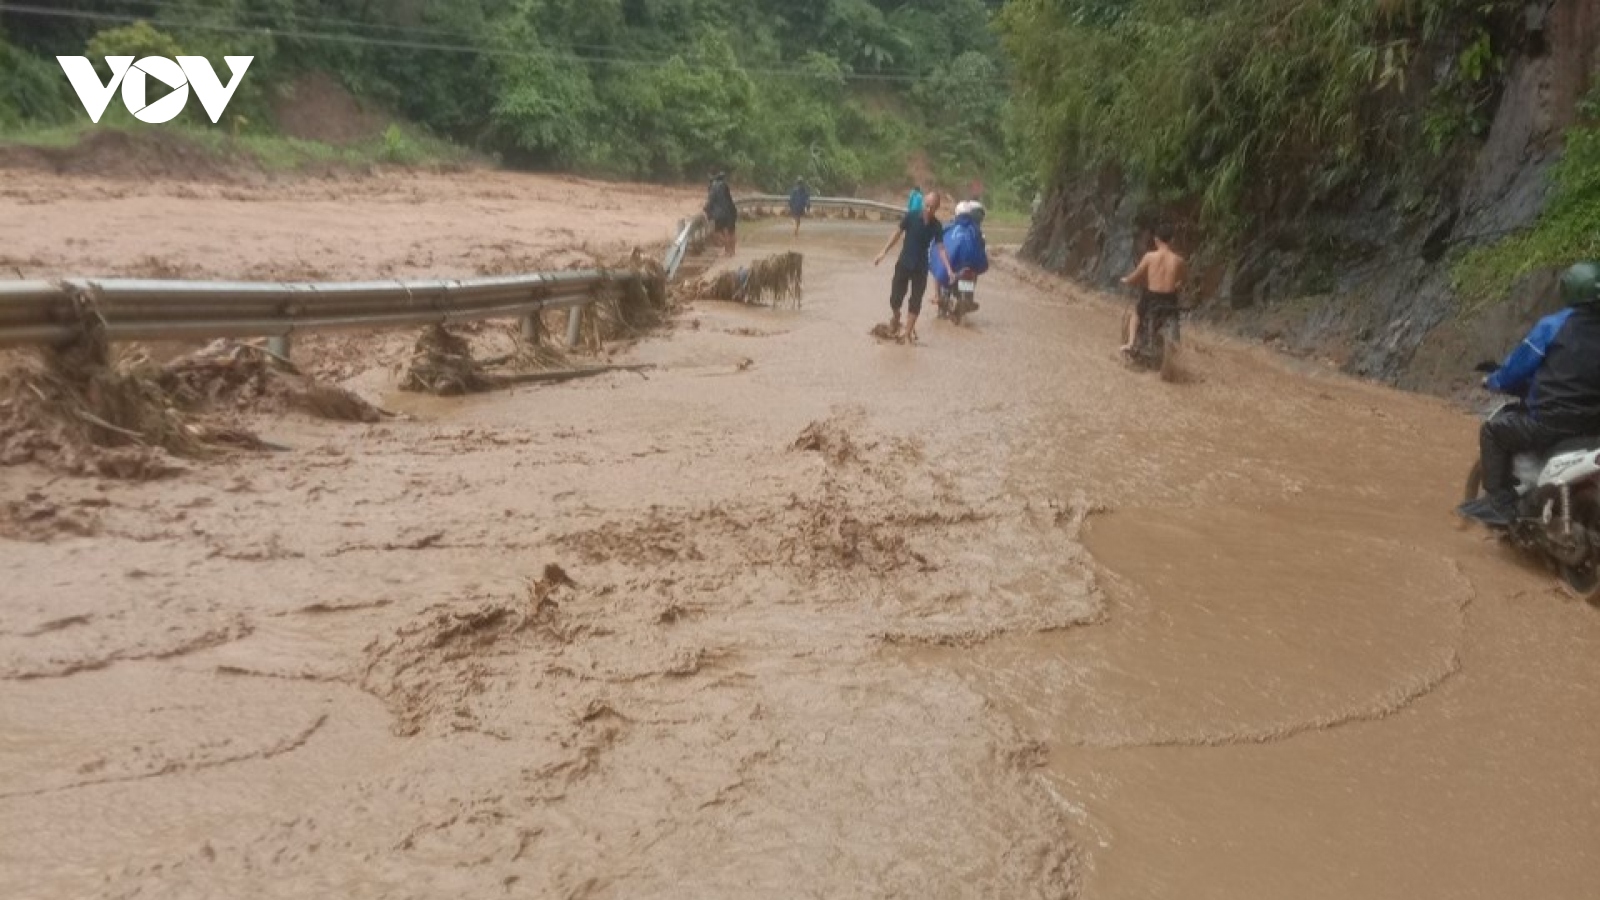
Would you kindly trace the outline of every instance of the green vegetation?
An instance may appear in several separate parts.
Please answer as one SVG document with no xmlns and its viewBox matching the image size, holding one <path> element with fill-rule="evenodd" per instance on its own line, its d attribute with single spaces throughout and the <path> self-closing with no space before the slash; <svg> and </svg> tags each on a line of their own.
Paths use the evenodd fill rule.
<svg viewBox="0 0 1600 900">
<path fill-rule="evenodd" d="M 257 56 L 223 129 L 247 136 L 271 132 L 271 106 L 298 74 L 314 70 L 331 72 L 358 97 L 394 112 L 423 130 L 520 165 L 630 177 L 700 180 L 716 168 L 732 168 L 736 178 L 778 189 L 802 174 L 821 190 L 847 191 L 865 184 L 901 184 L 913 159 L 943 183 L 1005 180 L 1005 144 L 1000 124 L 1008 88 L 998 40 L 989 27 L 997 0 L 404 0 L 72 0 L 60 16 L 0 11 L 0 133 L 70 121 L 82 114 L 50 57 L 59 54 L 173 55 L 179 48 L 219 61 L 226 53 Z M 394 159 L 418 153 L 416 140 L 397 132 L 384 142 Z M 214 128 L 194 109 L 189 124 Z"/>
<path fill-rule="evenodd" d="M 1128 176 L 1160 204 L 1193 208 L 1213 233 L 1238 234 L 1363 190 L 1424 182 L 1464 136 L 1480 131 L 1500 75 L 1501 36 L 1522 4 L 1502 0 L 1134 0 L 1011 0 L 998 18 L 1003 38 L 1015 62 L 1019 86 L 1011 123 L 1032 164 L 1044 176 L 1091 175 L 1108 168 Z M 1420 86 L 1425 103 L 1413 102 Z"/>
<path fill-rule="evenodd" d="M 15 146 L 58 149 L 75 146 L 92 134 L 111 131 L 158 136 L 163 140 L 184 142 L 216 154 L 252 161 L 267 172 L 284 172 L 329 167 L 362 168 L 378 164 L 455 166 L 468 164 L 473 156 L 459 145 L 428 135 L 411 133 L 397 125 L 391 125 L 381 136 L 353 143 L 336 145 L 264 132 L 229 133 L 213 126 L 181 122 L 155 126 L 108 116 L 100 126 L 76 121 L 64 124 L 24 126 L 4 132 L 3 143 Z"/>
<path fill-rule="evenodd" d="M 1456 289 L 1468 312 L 1504 296 L 1519 279 L 1534 272 L 1564 268 L 1579 260 L 1600 260 L 1600 79 L 1579 111 L 1587 121 L 1567 131 L 1565 155 L 1556 168 L 1552 198 L 1535 227 L 1493 245 L 1470 252 L 1458 261 L 1453 270 Z"/>
</svg>

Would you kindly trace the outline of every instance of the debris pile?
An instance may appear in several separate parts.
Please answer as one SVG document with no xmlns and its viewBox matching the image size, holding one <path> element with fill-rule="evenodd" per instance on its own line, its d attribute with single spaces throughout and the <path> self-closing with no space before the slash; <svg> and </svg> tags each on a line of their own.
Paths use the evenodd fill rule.
<svg viewBox="0 0 1600 900">
<path fill-rule="evenodd" d="M 198 352 L 158 366 L 138 352 L 115 357 L 102 332 L 91 328 L 72 344 L 42 350 L 0 376 L 0 466 L 34 462 L 68 473 L 135 479 L 159 478 L 177 471 L 172 457 L 198 458 L 227 449 L 271 449 L 251 432 L 226 421 L 223 412 L 299 410 L 326 418 L 375 422 L 382 413 L 348 392 L 321 385 L 249 345 L 219 341 Z"/>
<path fill-rule="evenodd" d="M 185 410 L 212 412 L 232 410 L 258 412 L 300 411 L 321 419 L 374 424 L 383 419 L 384 413 L 350 391 L 320 383 L 259 346 L 219 339 L 198 352 L 171 361 L 159 369 L 160 386 Z"/>
<path fill-rule="evenodd" d="M 698 280 L 690 283 L 684 290 L 691 299 L 705 299 L 795 309 L 800 308 L 802 300 L 803 255 L 795 252 L 787 252 L 756 261 L 749 266 L 723 272 L 708 281 Z"/>
<path fill-rule="evenodd" d="M 456 396 L 488 390 L 492 385 L 492 381 L 473 358 L 470 343 L 465 339 L 436 324 L 427 328 L 418 338 L 409 364 L 400 385 L 401 390 L 445 396 Z"/>
</svg>

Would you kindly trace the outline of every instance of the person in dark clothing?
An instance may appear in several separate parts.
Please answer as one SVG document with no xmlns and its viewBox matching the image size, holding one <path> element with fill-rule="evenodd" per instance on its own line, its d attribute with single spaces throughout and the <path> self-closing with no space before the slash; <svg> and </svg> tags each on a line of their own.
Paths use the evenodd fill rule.
<svg viewBox="0 0 1600 900">
<path fill-rule="evenodd" d="M 1479 436 L 1485 498 L 1462 505 L 1460 514 L 1492 526 L 1508 526 L 1518 515 L 1518 499 L 1513 474 L 1513 458 L 1522 453 L 1541 453 L 1568 439 L 1600 433 L 1600 264 L 1585 262 L 1572 266 L 1560 279 L 1560 293 L 1566 308 L 1540 321 L 1498 370 L 1484 380 L 1488 390 L 1526 397 L 1526 411 L 1507 411 L 1484 423 Z"/>
<path fill-rule="evenodd" d="M 736 233 L 738 213 L 725 173 L 716 173 L 709 186 L 707 200 L 703 210 L 706 217 L 713 225 L 713 233 L 724 246 L 726 256 L 733 256 L 736 249 Z"/>
<path fill-rule="evenodd" d="M 926 291 L 929 274 L 930 248 L 936 244 L 939 258 L 947 271 L 951 268 L 943 243 L 943 227 L 936 216 L 941 204 L 940 194 L 934 193 L 926 196 L 920 212 L 906 214 L 889 240 L 874 262 L 875 266 L 880 264 L 897 243 L 903 241 L 892 284 L 890 303 L 892 312 L 891 329 L 899 334 L 902 304 L 909 300 L 904 335 L 906 340 L 913 343 L 917 340 L 916 325 Z"/>
<path fill-rule="evenodd" d="M 794 235 L 798 236 L 802 220 L 809 212 L 811 204 L 811 195 L 810 190 L 804 179 L 797 179 L 789 198 L 789 210 L 794 222 Z"/>
<path fill-rule="evenodd" d="M 1177 313 L 1180 307 L 1179 293 L 1187 274 L 1187 261 L 1173 250 L 1174 228 L 1168 222 L 1158 225 L 1153 236 L 1155 248 L 1144 256 L 1135 271 L 1122 280 L 1125 285 L 1138 285 L 1142 287 L 1141 295 L 1125 334 L 1126 342 L 1120 350 L 1124 353 L 1133 353 L 1139 340 L 1141 323 L 1151 327 L 1147 333 L 1152 333 Z"/>
</svg>

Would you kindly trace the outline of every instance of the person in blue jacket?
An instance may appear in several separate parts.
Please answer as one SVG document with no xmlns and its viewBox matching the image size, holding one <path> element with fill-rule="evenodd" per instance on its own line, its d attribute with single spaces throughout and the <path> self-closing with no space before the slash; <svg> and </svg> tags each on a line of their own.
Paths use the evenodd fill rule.
<svg viewBox="0 0 1600 900">
<path fill-rule="evenodd" d="M 794 236 L 798 236 L 803 218 L 809 213 L 811 206 L 811 195 L 809 187 L 803 178 L 797 179 L 789 197 L 789 210 L 794 222 Z"/>
<path fill-rule="evenodd" d="M 1526 411 L 1506 411 L 1483 424 L 1479 435 L 1485 497 L 1461 506 L 1459 513 L 1492 526 L 1507 526 L 1518 516 L 1518 502 L 1513 473 L 1513 459 L 1520 454 L 1545 452 L 1567 439 L 1600 434 L 1600 263 L 1584 262 L 1572 266 L 1560 279 L 1560 294 L 1566 308 L 1539 321 L 1498 370 L 1486 378 L 1483 386 L 1493 391 L 1526 397 Z"/>
<path fill-rule="evenodd" d="M 948 298 L 953 285 L 963 270 L 970 270 L 976 275 L 985 274 L 989 267 L 986 244 L 981 228 L 984 211 L 981 204 L 968 200 L 957 205 L 955 219 L 944 231 L 944 249 L 951 268 L 946 268 L 942 258 L 930 250 L 929 270 L 941 297 Z M 978 304 L 974 303 L 962 313 L 976 310 Z"/>
</svg>

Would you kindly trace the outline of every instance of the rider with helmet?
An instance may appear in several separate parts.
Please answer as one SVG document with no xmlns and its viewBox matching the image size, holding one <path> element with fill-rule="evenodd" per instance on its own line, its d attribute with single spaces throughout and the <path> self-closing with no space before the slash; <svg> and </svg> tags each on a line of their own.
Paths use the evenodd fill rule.
<svg viewBox="0 0 1600 900">
<path fill-rule="evenodd" d="M 1600 435 L 1600 263 L 1584 262 L 1570 267 L 1560 279 L 1560 295 L 1566 308 L 1541 320 L 1499 368 L 1484 380 L 1488 390 L 1526 397 L 1526 411 L 1508 411 L 1484 423 L 1479 437 L 1485 497 L 1461 506 L 1459 513 L 1492 526 L 1506 526 L 1518 517 L 1518 499 L 1513 476 L 1513 460 L 1519 453 L 1544 453 L 1565 440 L 1588 435 Z"/>
<path fill-rule="evenodd" d="M 976 201 L 964 201 L 957 204 L 955 219 L 945 230 L 943 245 L 951 268 L 946 268 L 940 258 L 930 250 L 929 267 L 941 299 L 949 300 L 955 283 L 965 270 L 977 275 L 985 274 L 989 268 L 989 259 L 981 226 L 985 213 L 982 204 Z M 974 311 L 978 308 L 975 302 L 961 313 Z M 941 303 L 941 316 L 945 306 Z"/>
</svg>

